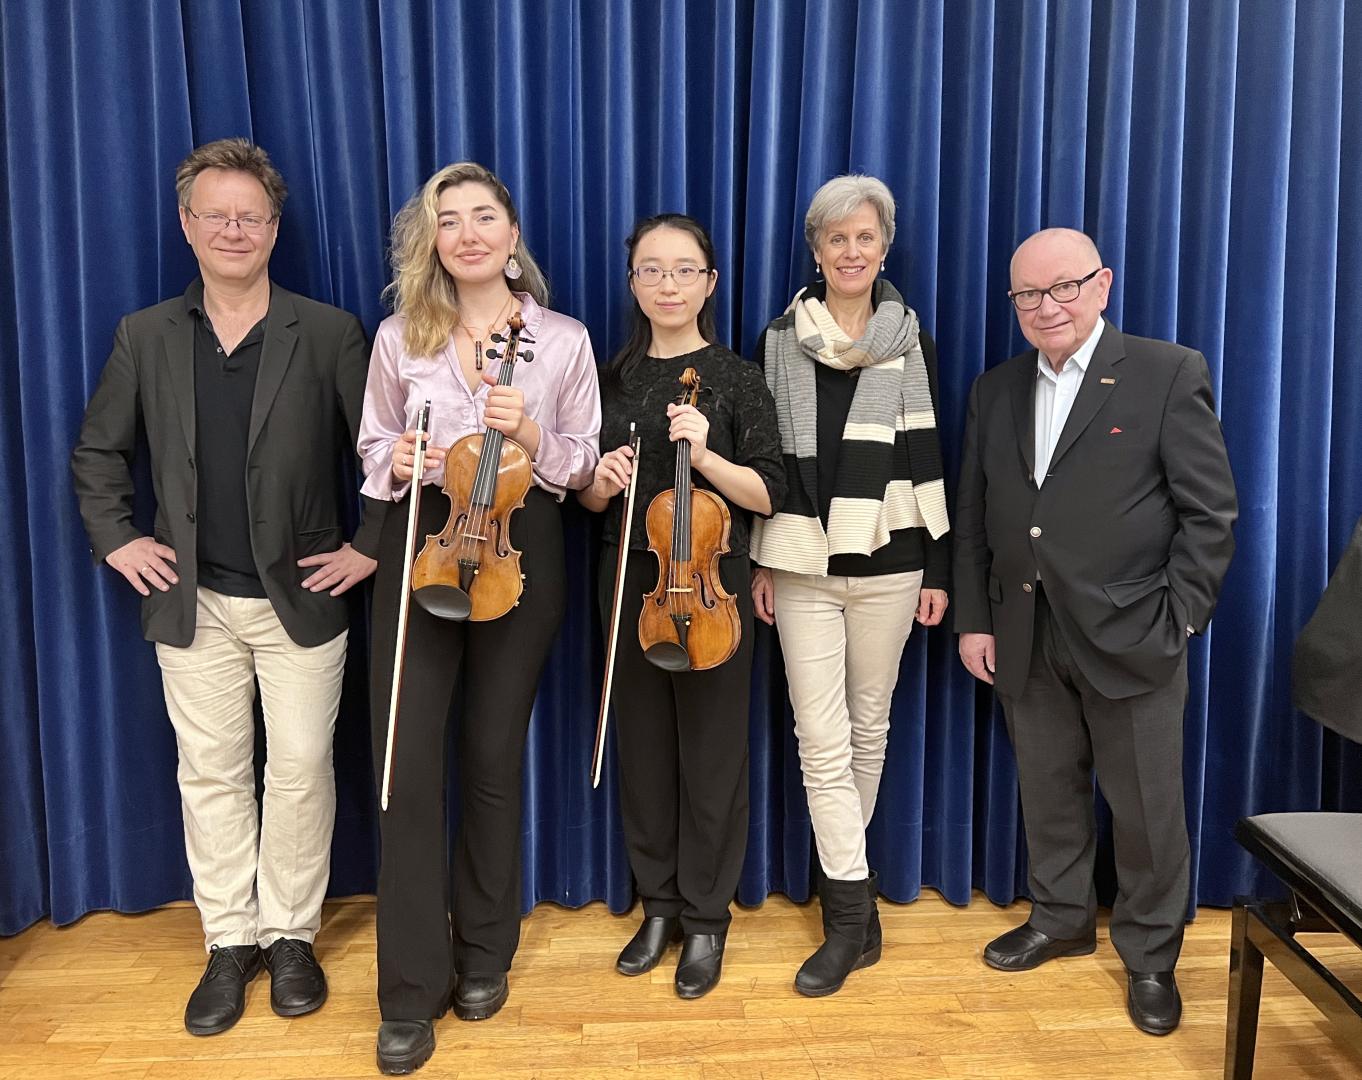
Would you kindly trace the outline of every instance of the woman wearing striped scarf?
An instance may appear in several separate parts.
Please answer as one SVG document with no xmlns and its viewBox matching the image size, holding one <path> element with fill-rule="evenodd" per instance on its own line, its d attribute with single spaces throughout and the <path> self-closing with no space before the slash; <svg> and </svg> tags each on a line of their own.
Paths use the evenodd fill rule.
<svg viewBox="0 0 1362 1080">
<path fill-rule="evenodd" d="M 818 189 L 805 216 L 805 235 L 823 280 L 801 290 L 758 341 L 758 355 L 776 403 L 789 490 L 781 513 L 755 522 L 751 546 L 755 613 L 779 631 L 821 872 L 818 882 L 826 940 L 798 971 L 795 988 L 810 997 L 835 993 L 851 971 L 879 961 L 882 937 L 875 908 L 876 882 L 866 860 L 865 829 L 874 811 L 887 743 L 890 705 L 902 652 L 914 620 L 928 626 L 939 624 L 946 610 L 950 560 L 945 534 L 949 530 L 936 419 L 936 347 L 893 286 L 878 277 L 894 233 L 894 197 L 879 179 L 854 175 L 835 178 Z"/>
</svg>

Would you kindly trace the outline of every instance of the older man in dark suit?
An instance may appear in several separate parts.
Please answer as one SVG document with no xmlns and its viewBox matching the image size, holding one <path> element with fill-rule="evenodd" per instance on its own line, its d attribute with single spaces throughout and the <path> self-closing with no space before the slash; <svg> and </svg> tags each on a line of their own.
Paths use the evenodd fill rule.
<svg viewBox="0 0 1362 1080">
<path fill-rule="evenodd" d="M 272 285 L 267 273 L 286 188 L 264 151 L 242 139 L 225 139 L 195 149 L 176 171 L 182 229 L 198 260 L 200 275 L 181 296 L 124 317 L 70 461 L 92 551 L 142 595 L 142 630 L 156 645 L 168 711 L 177 739 L 186 849 L 209 952 L 208 967 L 186 1006 L 185 1027 L 198 1036 L 227 1030 L 242 1015 L 246 984 L 268 965 L 273 1008 L 282 1016 L 298 1016 L 322 1006 L 326 982 L 312 949 L 328 880 L 335 805 L 332 741 L 346 653 L 347 609 L 341 594 L 372 573 L 382 507 L 369 503 L 353 544 L 342 542 L 339 466 L 356 439 L 367 369 L 367 341 L 355 317 Z M 145 429 L 157 506 L 152 536 L 143 535 L 133 521 L 132 461 L 139 429 Z M 253 702 L 259 681 L 268 745 L 262 815 L 255 796 Z"/>
<path fill-rule="evenodd" d="M 1029 922 L 988 944 L 984 961 L 1003 970 L 1027 970 L 1055 957 L 1091 953 L 1095 947 L 1093 768 L 1113 812 L 1119 892 L 1111 917 L 1111 938 L 1128 971 L 1127 1008 L 1137 1028 L 1162 1035 L 1177 1027 L 1182 1009 L 1174 978 L 1188 898 L 1189 860 L 1181 765 L 1187 638 L 1206 629 L 1232 552 L 1236 497 L 1204 357 L 1183 346 L 1126 335 L 1102 318 L 1113 276 L 1088 236 L 1069 229 L 1047 229 L 1026 240 L 1012 257 L 1010 294 L 1023 334 L 1034 348 L 980 375 L 972 389 L 958 493 L 955 586 L 959 655 L 974 676 L 996 686 L 1016 753 L 1034 900 Z"/>
</svg>

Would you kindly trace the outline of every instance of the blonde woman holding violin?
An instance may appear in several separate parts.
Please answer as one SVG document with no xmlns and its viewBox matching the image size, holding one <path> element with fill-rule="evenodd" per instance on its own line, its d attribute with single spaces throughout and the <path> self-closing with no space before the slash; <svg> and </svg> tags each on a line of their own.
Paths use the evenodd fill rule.
<svg viewBox="0 0 1362 1080">
<path fill-rule="evenodd" d="M 636 465 L 627 441 L 632 421 L 641 437 L 635 511 L 627 557 L 614 684 L 623 825 L 630 861 L 643 904 L 643 923 L 618 957 L 616 968 L 622 975 L 643 975 L 659 963 L 671 943 L 683 941 L 674 987 L 681 998 L 699 998 L 719 982 L 730 909 L 743 864 L 748 828 L 748 713 L 752 652 L 752 616 L 747 548 L 751 514 L 769 515 L 780 508 L 785 484 L 773 401 L 758 368 L 717 344 L 712 300 L 718 277 L 711 240 L 699 222 L 682 214 L 664 214 L 639 222 L 627 241 L 629 285 L 636 302 L 631 336 L 602 374 L 602 446 L 610 446 L 578 500 L 591 511 L 605 511 L 601 609 L 607 625 L 620 538 L 624 489 Z M 694 487 L 717 495 L 730 509 L 729 554 L 720 558 L 721 585 L 737 596 L 742 637 L 730 659 L 707 670 L 664 671 L 645 656 L 638 633 L 641 597 L 658 583 L 659 558 L 650 553 L 645 518 L 652 498 L 673 487 L 677 442 L 688 441 Z M 706 391 L 699 409 L 676 401 L 685 369 L 695 368 Z"/>
<path fill-rule="evenodd" d="M 358 447 L 366 472 L 363 494 L 395 503 L 380 541 L 373 615 L 371 694 L 376 766 L 382 770 L 401 596 L 408 502 L 415 470 L 416 424 L 423 402 L 431 401 L 429 443 L 422 464 L 417 538 L 443 531 L 451 505 L 441 492 L 446 453 L 462 437 L 492 428 L 521 445 L 532 461 L 532 483 L 523 507 L 510 517 L 510 543 L 520 550 L 525 589 L 517 606 L 493 621 L 452 621 L 410 604 L 389 807 L 381 816 L 382 851 L 377 912 L 380 1011 L 378 1065 L 387 1074 L 418 1069 L 434 1052 L 434 1022 L 449 1006 L 462 1020 L 484 1019 L 498 1011 L 508 996 L 507 974 L 518 943 L 522 758 L 536 686 L 564 613 L 564 556 L 559 504 L 566 492 L 592 483 L 600 416 L 595 360 L 586 330 L 579 322 L 547 309 L 547 282 L 521 239 L 518 215 L 506 186 L 482 165 L 462 163 L 441 168 L 408 202 L 394 220 L 392 245 L 394 314 L 379 326 L 372 355 Z M 454 748 L 460 811 L 451 867 L 446 859 L 446 721 L 457 690 L 462 704 Z M 534 360 L 516 364 L 513 385 L 498 386 L 490 348 L 504 352 L 509 320 L 518 314 Z"/>
</svg>

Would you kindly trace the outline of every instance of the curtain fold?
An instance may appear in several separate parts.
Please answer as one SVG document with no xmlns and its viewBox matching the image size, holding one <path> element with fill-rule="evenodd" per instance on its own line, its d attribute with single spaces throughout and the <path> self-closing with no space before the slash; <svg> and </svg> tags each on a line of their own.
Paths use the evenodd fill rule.
<svg viewBox="0 0 1362 1080">
<path fill-rule="evenodd" d="M 392 0 L 125 0 L 7 4 L 1 17 L 0 350 L 0 469 L 8 512 L 0 520 L 0 604 L 10 663 L 0 686 L 0 934 L 47 916 L 66 923 L 93 909 L 140 910 L 189 895 L 171 734 L 152 648 L 139 638 L 136 596 L 89 556 L 65 462 L 121 315 L 183 291 L 195 268 L 177 223 L 172 170 L 194 143 L 240 133 L 267 147 L 291 187 L 271 270 L 279 283 L 356 312 L 371 333 L 384 314 L 387 233 L 395 212 L 437 166 L 467 157 L 494 168 L 518 198 L 524 238 L 551 278 L 556 307 L 586 322 L 600 361 L 620 343 L 630 309 L 622 241 L 637 217 L 681 209 L 710 224 L 718 250 L 720 335 L 743 353 L 813 271 L 801 223 L 813 190 L 840 171 L 871 171 L 898 197 L 898 235 L 885 269 L 939 343 L 941 432 L 949 477 L 955 472 L 971 380 L 1023 346 L 1005 295 L 1011 250 L 1036 227 L 1067 224 L 1091 232 L 1116 276 L 1109 315 L 1127 333 L 1178 339 L 1207 355 L 1241 499 L 1238 548 L 1211 631 L 1191 644 L 1185 763 L 1195 900 L 1216 905 L 1270 886 L 1230 835 L 1239 815 L 1272 809 L 1362 809 L 1362 753 L 1290 709 L 1289 651 L 1362 511 L 1362 306 L 1362 10 L 1341 0 L 897 2 L 893 0 L 522 0 L 403 3 Z M 917 630 L 904 654 L 870 856 L 888 896 L 905 901 L 929 887 L 962 904 L 978 889 L 1000 904 L 1025 893 L 1026 863 L 1012 755 L 996 704 L 960 667 L 949 632 Z M 612 752 L 600 791 L 587 781 L 603 651 L 594 602 L 600 522 L 566 504 L 570 611 L 541 685 L 526 753 L 523 902 L 630 904 Z M 777 637 L 757 627 L 751 717 L 752 821 L 739 901 L 808 894 L 811 838 Z M 358 595 L 336 750 L 338 805 L 332 892 L 372 890 L 378 849 L 367 714 L 365 604 Z M 144 465 L 138 514 L 151 510 Z"/>
</svg>

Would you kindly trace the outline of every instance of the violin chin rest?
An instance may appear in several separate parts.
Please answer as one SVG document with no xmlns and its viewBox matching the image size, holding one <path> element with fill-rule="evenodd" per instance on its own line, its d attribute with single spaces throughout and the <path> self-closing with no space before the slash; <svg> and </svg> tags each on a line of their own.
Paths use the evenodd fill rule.
<svg viewBox="0 0 1362 1080">
<path fill-rule="evenodd" d="M 472 605 L 470 595 L 462 589 L 455 586 L 440 584 L 433 584 L 416 589 L 413 593 L 414 599 L 429 613 L 439 618 L 456 621 L 467 620 L 471 613 Z"/>
<path fill-rule="evenodd" d="M 691 662 L 687 650 L 677 643 L 664 641 L 653 644 L 645 652 L 645 658 L 658 667 L 668 671 L 686 671 L 691 669 Z"/>
</svg>

